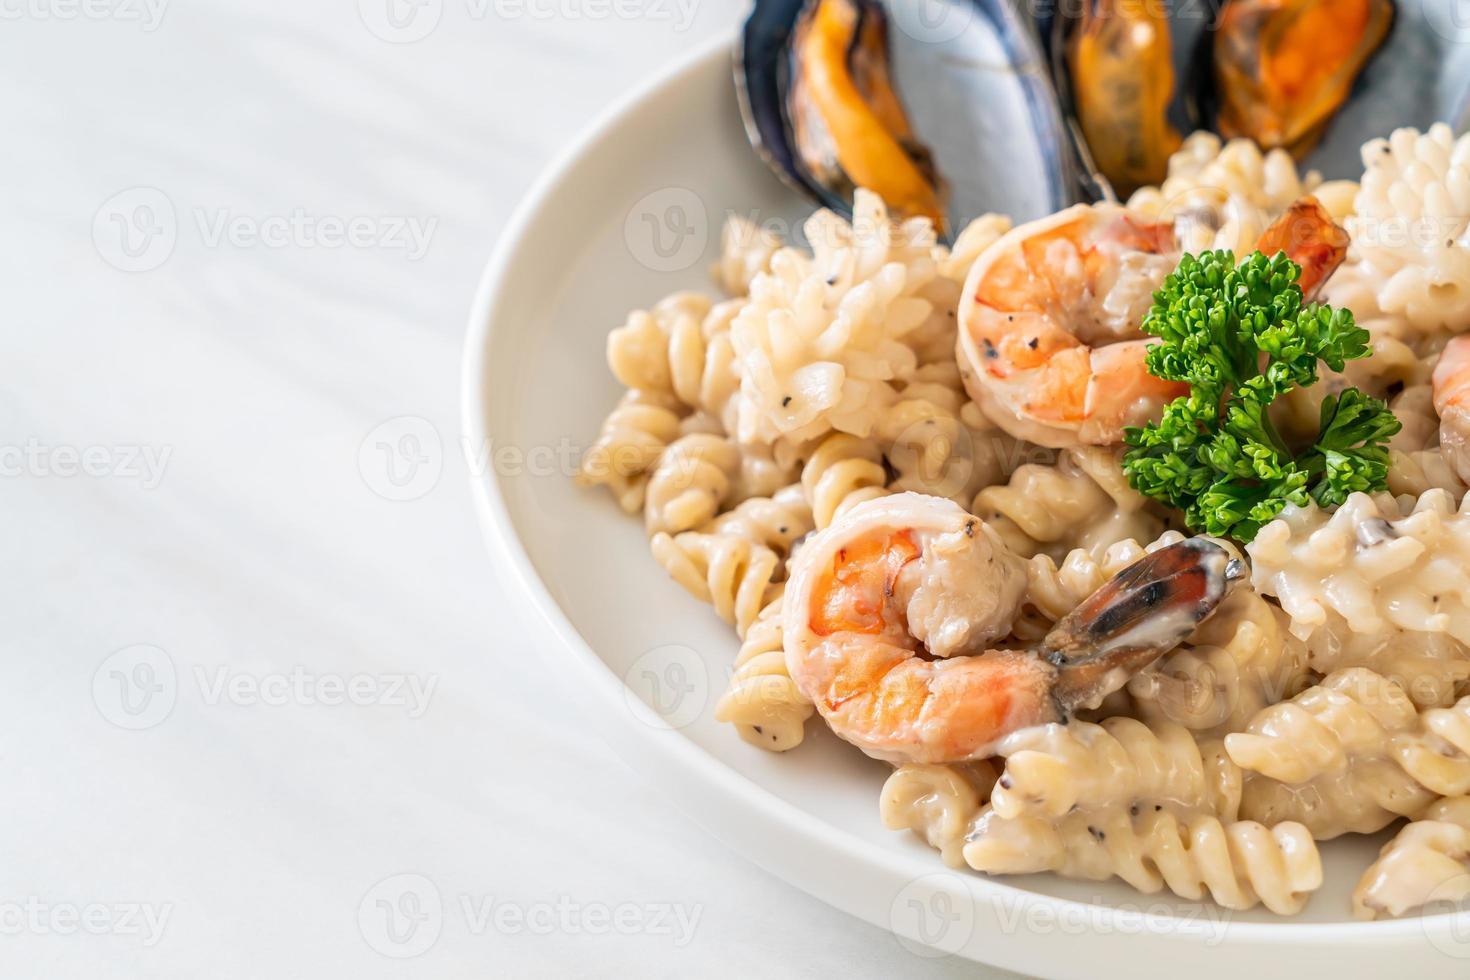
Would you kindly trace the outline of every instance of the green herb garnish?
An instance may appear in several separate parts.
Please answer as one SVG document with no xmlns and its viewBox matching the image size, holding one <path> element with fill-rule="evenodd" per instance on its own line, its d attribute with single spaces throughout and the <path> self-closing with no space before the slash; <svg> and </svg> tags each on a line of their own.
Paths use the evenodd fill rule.
<svg viewBox="0 0 1470 980">
<path fill-rule="evenodd" d="M 1369 333 L 1355 324 L 1351 311 L 1304 303 L 1297 281 L 1301 269 L 1281 252 L 1271 259 L 1256 251 L 1238 266 L 1230 250 L 1183 256 L 1178 269 L 1166 279 L 1142 325 L 1145 332 L 1163 339 L 1146 354 L 1149 372 L 1162 379 L 1189 383 L 1191 392 L 1167 405 L 1159 422 L 1126 430 L 1124 471 L 1134 488 L 1183 511 L 1191 529 L 1247 542 L 1287 504 L 1335 506 L 1357 491 L 1373 492 L 1386 488 L 1388 454 L 1384 444 L 1402 425 L 1384 403 L 1352 387 L 1330 396 L 1322 403 L 1319 430 L 1310 445 L 1293 447 L 1276 431 L 1267 411 L 1274 400 L 1292 389 L 1317 383 L 1319 361 L 1340 372 L 1346 361 L 1369 356 Z"/>
</svg>

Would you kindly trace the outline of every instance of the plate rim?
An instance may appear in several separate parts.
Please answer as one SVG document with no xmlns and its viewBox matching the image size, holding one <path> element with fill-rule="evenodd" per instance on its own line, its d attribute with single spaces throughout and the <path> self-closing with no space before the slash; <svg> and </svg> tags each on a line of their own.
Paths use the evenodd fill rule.
<svg viewBox="0 0 1470 980">
<path fill-rule="evenodd" d="M 642 773 L 696 823 L 768 872 L 825 902 L 891 933 L 902 934 L 898 927 L 824 891 L 788 867 L 767 862 L 710 825 L 688 793 L 671 791 L 667 777 L 650 769 L 671 761 L 696 784 L 781 834 L 798 834 L 801 847 L 819 850 L 825 857 L 877 866 L 889 877 L 913 882 L 913 869 L 900 859 L 778 797 L 668 727 L 627 688 L 578 631 L 538 573 L 518 533 L 496 473 L 471 467 L 469 477 L 482 533 L 493 560 L 511 574 L 562 651 L 579 664 L 601 707 L 618 705 L 623 738 L 609 740 L 625 764 Z M 546 166 L 512 214 L 482 272 L 469 313 L 461 365 L 461 423 L 464 446 L 481 446 L 490 438 L 488 394 L 493 367 L 489 353 L 518 251 L 575 169 L 653 101 L 687 77 L 709 70 L 711 61 L 730 59 L 735 38 L 720 34 L 647 77 L 604 109 Z M 1369 922 L 1229 922 L 1225 945 L 1266 947 L 1290 944 L 1305 946 L 1374 945 L 1414 935 L 1433 941 L 1431 931 L 1449 938 L 1462 911 L 1429 916 Z M 1210 923 L 1051 896 L 1005 884 L 1003 879 L 951 869 L 936 859 L 932 875 L 962 881 L 965 895 L 953 888 L 938 888 L 957 898 L 1004 900 L 1020 915 L 1034 906 L 1086 916 L 1088 921 L 1121 927 L 1123 918 L 1165 929 L 1162 935 L 1187 941 L 1211 938 Z M 979 962 L 994 963 L 965 949 L 958 954 Z M 642 720 L 628 716 L 630 702 Z"/>
</svg>

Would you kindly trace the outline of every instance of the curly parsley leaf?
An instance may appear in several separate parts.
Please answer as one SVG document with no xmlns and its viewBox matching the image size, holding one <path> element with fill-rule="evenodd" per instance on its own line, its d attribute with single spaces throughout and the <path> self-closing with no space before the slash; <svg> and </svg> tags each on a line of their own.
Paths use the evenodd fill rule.
<svg viewBox="0 0 1470 980">
<path fill-rule="evenodd" d="M 1273 426 L 1269 410 L 1274 400 L 1295 388 L 1317 384 L 1320 364 L 1340 372 L 1347 361 L 1367 356 L 1369 336 L 1348 311 L 1304 302 L 1297 282 L 1301 269 L 1281 253 L 1269 258 L 1256 251 L 1237 267 L 1231 251 L 1186 255 L 1155 297 L 1142 329 L 1161 339 L 1147 351 L 1147 369 L 1156 377 L 1190 384 L 1191 392 L 1167 405 L 1159 421 L 1127 430 L 1124 470 L 1135 489 L 1182 511 L 1193 529 L 1246 542 L 1288 504 L 1334 506 L 1354 492 L 1383 490 L 1387 483 L 1387 441 L 1401 425 L 1384 403 L 1350 387 L 1323 401 L 1317 436 L 1309 446 L 1290 447 Z"/>
</svg>

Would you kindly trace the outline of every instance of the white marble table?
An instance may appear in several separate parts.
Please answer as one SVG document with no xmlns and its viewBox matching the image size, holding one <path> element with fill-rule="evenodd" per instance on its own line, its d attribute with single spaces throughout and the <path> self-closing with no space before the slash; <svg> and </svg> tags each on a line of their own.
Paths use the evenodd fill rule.
<svg viewBox="0 0 1470 980">
<path fill-rule="evenodd" d="M 706 38 L 731 30 L 742 10 L 709 0 L 398 0 L 393 22 L 385 0 L 10 0 L 0 5 L 4 189 L 0 252 L 8 314 L 0 338 L 0 513 L 8 544 L 0 575 L 5 644 L 0 761 L 9 831 L 0 836 L 0 976 L 16 977 L 977 976 L 982 969 L 909 955 L 889 936 L 791 889 L 708 837 L 614 759 L 576 710 L 579 694 L 553 665 L 482 548 L 457 441 L 458 366 L 465 314 L 480 270 L 511 210 L 550 157 L 622 90 Z M 401 489 L 369 433 L 407 415 L 441 437 L 438 483 Z M 387 933 L 406 887 L 424 892 L 419 933 Z"/>
</svg>

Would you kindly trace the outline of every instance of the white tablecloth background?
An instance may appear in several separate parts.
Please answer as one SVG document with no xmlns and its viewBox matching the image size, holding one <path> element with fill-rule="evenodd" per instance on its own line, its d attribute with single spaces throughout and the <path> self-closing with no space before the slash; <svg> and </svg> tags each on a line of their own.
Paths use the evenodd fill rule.
<svg viewBox="0 0 1470 980">
<path fill-rule="evenodd" d="M 0 835 L 0 976 L 15 977 L 978 976 L 983 969 L 910 955 L 894 939 L 791 888 L 716 842 L 627 770 L 572 708 L 563 677 L 481 545 L 458 441 L 458 371 L 465 316 L 477 278 L 511 211 L 554 153 L 639 79 L 738 22 L 739 5 L 699 0 L 395 0 L 399 21 L 385 20 L 389 0 L 7 0 L 0 4 L 4 327 L 0 332 L 0 510 L 6 541 L 0 575 L 5 646 L 0 753 L 6 832 Z M 442 474 L 431 493 L 400 503 L 371 431 L 402 415 L 428 419 L 443 439 Z M 427 884 L 444 908 L 412 943 L 383 930 Z M 429 239 L 421 256 L 395 227 L 413 220 Z M 421 713 L 398 681 L 435 684 Z M 351 704 L 321 682 L 359 683 Z"/>
</svg>

